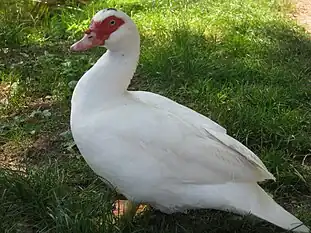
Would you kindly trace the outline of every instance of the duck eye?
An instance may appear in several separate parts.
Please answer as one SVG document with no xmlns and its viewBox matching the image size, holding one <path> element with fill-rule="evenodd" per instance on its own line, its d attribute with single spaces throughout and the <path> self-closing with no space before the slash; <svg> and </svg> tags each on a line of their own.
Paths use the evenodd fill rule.
<svg viewBox="0 0 311 233">
<path fill-rule="evenodd" d="M 116 24 L 115 20 L 112 20 L 108 23 L 111 25 L 115 25 Z"/>
</svg>

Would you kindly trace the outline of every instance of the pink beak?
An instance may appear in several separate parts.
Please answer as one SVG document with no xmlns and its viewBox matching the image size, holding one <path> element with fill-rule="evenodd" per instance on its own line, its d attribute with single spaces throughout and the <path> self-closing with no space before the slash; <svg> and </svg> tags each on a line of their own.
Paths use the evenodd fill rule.
<svg viewBox="0 0 311 233">
<path fill-rule="evenodd" d="M 98 45 L 96 42 L 95 35 L 85 34 L 82 39 L 73 44 L 70 48 L 71 51 L 84 51 L 89 49 Z"/>
</svg>

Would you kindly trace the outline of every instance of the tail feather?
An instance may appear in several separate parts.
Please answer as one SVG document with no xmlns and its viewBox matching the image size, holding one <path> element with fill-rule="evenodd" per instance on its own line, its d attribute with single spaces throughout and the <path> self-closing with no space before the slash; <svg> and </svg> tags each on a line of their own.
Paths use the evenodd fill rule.
<svg viewBox="0 0 311 233">
<path fill-rule="evenodd" d="M 205 208 L 222 210 L 232 212 L 243 215 L 251 214 L 287 230 L 295 232 L 307 233 L 311 231 L 297 218 L 291 214 L 278 204 L 256 183 L 225 183 L 227 184 L 209 185 L 202 185 L 184 186 L 174 189 L 179 198 L 175 199 L 175 206 L 179 207 L 176 211 L 182 211 L 186 209 L 200 209 Z M 163 206 L 170 206 L 172 199 L 162 198 L 161 202 Z M 181 197 L 180 193 L 184 193 Z M 167 199 L 167 203 L 163 202 Z"/>
<path fill-rule="evenodd" d="M 255 184 L 239 184 L 233 186 L 234 190 L 231 190 L 230 200 L 228 200 L 239 212 L 250 213 L 260 218 L 270 222 L 282 228 L 295 232 L 302 232 L 306 233 L 310 231 L 301 221 L 287 211 L 273 200 L 259 185 Z"/>
</svg>

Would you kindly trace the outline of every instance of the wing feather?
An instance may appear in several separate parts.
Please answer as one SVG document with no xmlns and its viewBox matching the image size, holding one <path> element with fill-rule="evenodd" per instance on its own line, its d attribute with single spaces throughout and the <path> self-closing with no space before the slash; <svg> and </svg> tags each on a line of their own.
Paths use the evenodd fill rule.
<svg viewBox="0 0 311 233">
<path fill-rule="evenodd" d="M 105 145 L 118 145 L 125 157 L 135 160 L 140 160 L 151 169 L 158 169 L 161 174 L 161 179 L 181 183 L 210 184 L 217 184 L 231 182 L 257 182 L 274 178 L 258 157 L 241 143 L 226 134 L 223 130 L 219 130 L 214 124 L 210 127 L 210 119 L 206 118 L 205 125 L 202 117 L 199 121 L 193 121 L 189 115 L 185 118 L 179 111 L 168 111 L 158 106 L 155 107 L 139 102 L 134 105 L 131 104 L 122 106 L 119 115 L 114 108 L 112 120 L 119 122 L 117 129 L 115 124 L 109 124 L 104 127 L 110 141 L 106 140 Z M 127 121 L 124 118 L 132 120 Z M 112 147 L 109 151 L 113 151 Z M 148 161 L 152 161 L 149 165 Z"/>
</svg>

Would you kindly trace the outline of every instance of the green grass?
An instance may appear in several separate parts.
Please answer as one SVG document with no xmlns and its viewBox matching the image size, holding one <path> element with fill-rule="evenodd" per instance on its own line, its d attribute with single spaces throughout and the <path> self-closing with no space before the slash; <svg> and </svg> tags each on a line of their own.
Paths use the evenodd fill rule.
<svg viewBox="0 0 311 233">
<path fill-rule="evenodd" d="M 80 54 L 68 53 L 68 47 L 81 36 L 93 14 L 104 7 L 115 7 L 129 13 L 137 24 L 141 33 L 142 45 L 141 59 L 130 89 L 148 90 L 167 96 L 208 116 L 227 128 L 229 134 L 241 141 L 258 154 L 277 178 L 277 182 L 269 182 L 263 185 L 275 199 L 307 224 L 311 226 L 311 167 L 310 156 L 311 140 L 311 99 L 310 66 L 311 42 L 309 37 L 302 29 L 286 18 L 286 14 L 293 7 L 285 1 L 263 0 L 185 0 L 181 1 L 165 0 L 111 0 L 103 1 L 95 0 L 86 5 L 68 1 L 59 7 L 36 7 L 29 1 L 4 0 L 0 4 L 0 98 L 1 121 L 0 126 L 0 175 L 0 232 L 39 232 L 45 233 L 84 232 L 102 232 L 109 233 L 124 232 L 177 233 L 204 232 L 285 232 L 269 224 L 250 217 L 242 218 L 218 211 L 195 211 L 187 215 L 177 214 L 169 216 L 153 211 L 136 219 L 132 224 L 122 225 L 112 220 L 111 207 L 115 193 L 103 185 L 88 167 L 74 146 L 70 134 L 64 133 L 69 127 L 70 100 L 72 89 L 68 84 L 81 76 L 99 57 L 104 51 L 100 48 Z M 21 167 L 21 173 L 7 168 L 8 164 Z"/>
</svg>

